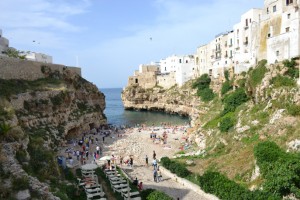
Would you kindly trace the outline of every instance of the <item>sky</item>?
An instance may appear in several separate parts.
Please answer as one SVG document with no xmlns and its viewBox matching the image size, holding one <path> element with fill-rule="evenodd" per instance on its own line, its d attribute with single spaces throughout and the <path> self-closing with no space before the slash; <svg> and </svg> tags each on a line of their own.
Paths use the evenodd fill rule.
<svg viewBox="0 0 300 200">
<path fill-rule="evenodd" d="M 194 54 L 198 46 L 209 43 L 219 33 L 232 30 L 234 24 L 238 23 L 242 14 L 253 8 L 263 8 L 263 0 L 0 0 L 0 28 L 3 32 L 3 36 L 9 39 L 11 47 L 24 51 L 44 53 L 53 57 L 53 63 L 81 67 L 82 76 L 96 85 L 100 88 L 118 88 L 126 86 L 128 77 L 132 75 L 139 65 L 157 61 L 172 55 L 185 55 Z"/>
</svg>

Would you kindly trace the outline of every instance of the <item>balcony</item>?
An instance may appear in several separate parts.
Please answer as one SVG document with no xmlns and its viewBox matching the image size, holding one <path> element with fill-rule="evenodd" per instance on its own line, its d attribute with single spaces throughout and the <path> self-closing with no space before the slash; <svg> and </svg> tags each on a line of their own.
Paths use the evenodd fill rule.
<svg viewBox="0 0 300 200">
<path fill-rule="evenodd" d="M 239 50 L 240 50 L 240 47 L 237 47 L 234 49 Z"/>
<path fill-rule="evenodd" d="M 229 44 L 229 47 L 232 47 L 233 45 L 234 44 Z"/>
<path fill-rule="evenodd" d="M 246 46 L 248 45 L 248 41 L 244 41 L 246 42 L 242 43 Z"/>
<path fill-rule="evenodd" d="M 224 58 L 228 58 L 228 55 L 225 55 Z"/>
<path fill-rule="evenodd" d="M 249 27 L 250 26 L 246 26 L 245 25 L 244 30 L 247 30 Z"/>
<path fill-rule="evenodd" d="M 216 53 L 217 53 L 221 52 L 221 49 L 216 49 Z"/>
</svg>

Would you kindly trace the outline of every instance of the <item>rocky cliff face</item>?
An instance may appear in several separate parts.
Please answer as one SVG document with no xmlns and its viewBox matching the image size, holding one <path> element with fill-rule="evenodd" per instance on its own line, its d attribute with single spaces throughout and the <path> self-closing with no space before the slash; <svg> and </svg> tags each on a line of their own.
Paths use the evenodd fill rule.
<svg viewBox="0 0 300 200">
<path fill-rule="evenodd" d="M 45 78 L 27 81 L 25 80 L 0 80 L 0 129 L 1 135 L 0 152 L 1 150 L 0 167 L 1 175 L 0 179 L 3 184 L 0 188 L 0 198 L 5 198 L 12 197 L 20 199 L 26 199 L 31 198 L 35 194 L 47 199 L 57 199 L 50 191 L 49 185 L 40 181 L 41 179 L 59 176 L 60 172 L 57 168 L 54 155 L 55 150 L 65 143 L 67 139 L 71 138 L 102 124 L 106 124 L 106 118 L 103 112 L 105 108 L 105 98 L 104 94 L 100 92 L 96 86 L 87 81 L 71 70 L 65 69 L 61 72 L 52 70 L 44 66 L 40 69 L 45 74 Z M 23 191 L 15 191 L 14 186 L 16 180 L 25 180 L 29 187 Z M 40 157 L 35 159 L 35 153 L 38 152 Z M 35 178 L 28 174 L 35 174 L 39 179 Z M 21 197 L 13 196 L 19 192 Z M 49 159 L 47 162 L 43 159 Z"/>
<path fill-rule="evenodd" d="M 145 89 L 141 87 L 137 86 L 132 86 L 124 89 L 122 93 L 122 99 L 125 109 L 139 110 L 158 111 L 162 111 L 168 113 L 181 115 L 191 117 L 192 125 L 200 112 L 199 107 L 201 103 L 199 99 L 195 94 L 196 91 L 192 90 L 189 86 L 182 88 L 173 87 L 173 88 L 167 90 L 157 87 L 150 89 Z"/>
</svg>

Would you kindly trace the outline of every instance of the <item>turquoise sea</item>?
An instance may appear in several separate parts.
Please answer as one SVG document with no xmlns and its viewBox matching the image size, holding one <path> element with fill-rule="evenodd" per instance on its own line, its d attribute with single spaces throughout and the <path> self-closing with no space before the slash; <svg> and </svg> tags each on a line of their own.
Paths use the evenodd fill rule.
<svg viewBox="0 0 300 200">
<path fill-rule="evenodd" d="M 118 125 L 126 125 L 133 126 L 137 124 L 144 124 L 151 125 L 153 124 L 158 125 L 163 122 L 170 123 L 174 125 L 182 125 L 190 122 L 187 117 L 182 117 L 178 115 L 174 115 L 166 114 L 161 112 L 139 111 L 132 111 L 124 110 L 123 104 L 121 100 L 121 96 L 122 88 L 110 88 L 108 89 L 101 89 L 99 90 L 105 94 L 106 108 L 104 112 L 107 118 L 109 124 Z"/>
</svg>

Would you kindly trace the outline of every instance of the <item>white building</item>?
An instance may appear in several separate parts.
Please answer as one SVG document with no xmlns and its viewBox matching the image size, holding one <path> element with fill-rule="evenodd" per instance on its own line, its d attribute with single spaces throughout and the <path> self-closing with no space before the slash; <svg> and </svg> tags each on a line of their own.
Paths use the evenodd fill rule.
<svg viewBox="0 0 300 200">
<path fill-rule="evenodd" d="M 170 72 L 175 72 L 175 81 L 178 86 L 182 86 L 185 82 L 193 78 L 194 76 L 195 64 L 193 55 L 182 56 L 178 56 L 174 55 L 161 60 L 160 63 L 160 72 L 163 74 L 172 73 Z"/>
<path fill-rule="evenodd" d="M 260 43 L 266 45 L 266 52 L 262 52 L 264 57 L 268 60 L 269 63 L 275 63 L 282 60 L 286 59 L 290 59 L 295 57 L 299 57 L 300 53 L 300 36 L 299 29 L 300 31 L 299 7 L 300 5 L 299 0 L 276 0 L 278 1 L 264 0 L 264 11 L 263 20 L 261 24 L 261 33 L 263 37 Z"/>
<path fill-rule="evenodd" d="M 7 39 L 2 36 L 2 31 L 0 28 L 0 54 L 1 54 L 9 48 L 9 40 Z"/>
<path fill-rule="evenodd" d="M 32 52 L 30 52 L 25 54 L 26 58 L 26 59 L 39 62 L 48 63 L 53 63 L 52 58 L 53 57 L 45 54 Z"/>
<path fill-rule="evenodd" d="M 300 27 L 299 0 L 264 0 L 264 9 L 251 9 L 242 15 L 240 22 L 233 26 L 233 31 L 217 35 L 214 40 L 205 45 L 199 47 L 196 52 L 195 59 L 196 71 L 195 69 L 194 77 L 198 77 L 203 74 L 206 73 L 212 77 L 217 78 L 223 73 L 225 69 L 231 69 L 234 73 L 238 74 L 244 71 L 248 71 L 249 68 L 256 65 L 261 60 L 266 58 L 269 63 L 273 63 L 287 59 L 299 57 L 300 53 Z"/>
<path fill-rule="evenodd" d="M 262 9 L 252 9 L 245 13 L 241 16 L 241 20 L 238 24 L 234 25 L 234 37 L 235 41 L 234 42 L 235 46 L 234 53 L 234 62 L 235 60 L 234 72 L 238 74 L 244 71 L 248 71 L 249 68 L 257 63 L 257 56 L 258 52 L 257 51 L 259 44 L 258 44 L 260 37 L 259 31 L 260 29 L 260 24 L 261 18 L 263 11 Z"/>
</svg>

